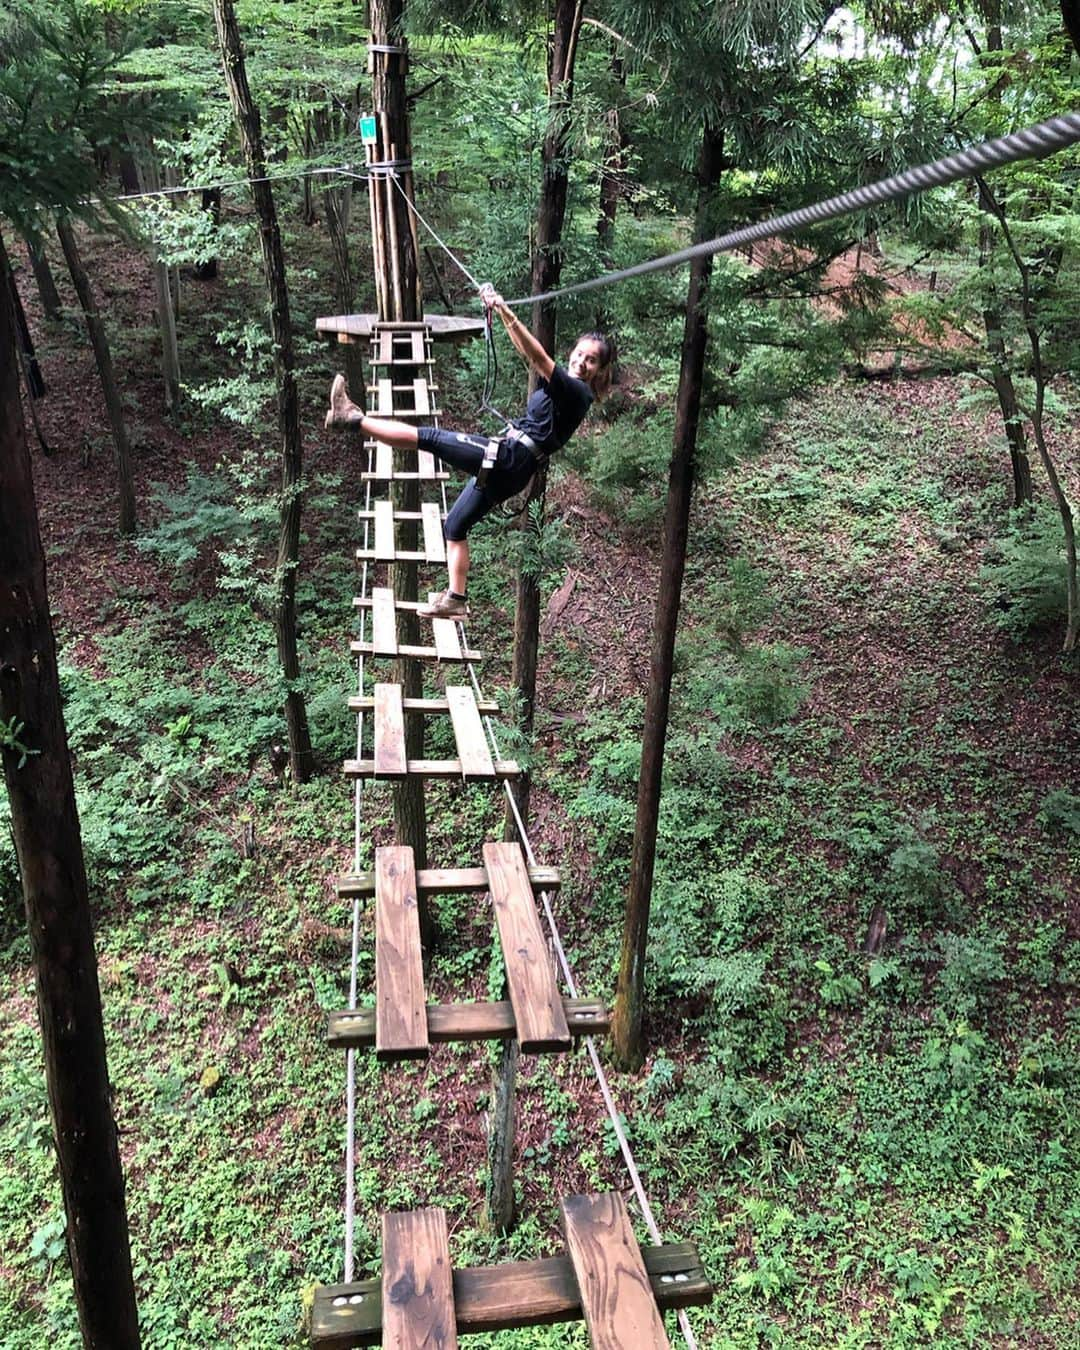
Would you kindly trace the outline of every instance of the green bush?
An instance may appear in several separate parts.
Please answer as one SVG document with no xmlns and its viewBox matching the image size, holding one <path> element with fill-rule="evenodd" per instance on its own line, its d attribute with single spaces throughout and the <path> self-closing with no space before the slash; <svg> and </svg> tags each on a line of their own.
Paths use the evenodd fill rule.
<svg viewBox="0 0 1080 1350">
<path fill-rule="evenodd" d="M 991 615 L 995 623 L 1017 640 L 1033 627 L 1065 618 L 1067 606 L 1067 572 L 1061 521 L 1055 509 L 1044 503 L 1027 519 L 1017 518 L 987 553 L 987 560 L 980 574 L 992 590 Z"/>
</svg>

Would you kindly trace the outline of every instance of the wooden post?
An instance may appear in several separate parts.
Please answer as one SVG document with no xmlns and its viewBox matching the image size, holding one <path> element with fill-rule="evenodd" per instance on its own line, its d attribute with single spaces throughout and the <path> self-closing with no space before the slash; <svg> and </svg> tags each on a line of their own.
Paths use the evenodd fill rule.
<svg viewBox="0 0 1080 1350">
<path fill-rule="evenodd" d="M 622 1065 L 633 1068 L 641 1064 L 644 999 L 644 971 L 674 653 L 695 469 L 696 442 L 707 341 L 708 286 L 712 265 L 711 257 L 695 259 L 691 267 L 664 529 L 664 550 L 655 611 L 632 858 L 612 1033 L 615 1056 Z M 698 161 L 699 191 L 694 241 L 708 238 L 711 190 L 724 165 L 722 134 L 706 126 Z"/>
<path fill-rule="evenodd" d="M 0 743 L 35 970 L 47 1085 L 67 1221 L 67 1240 L 84 1345 L 101 1350 L 138 1350 L 140 1342 L 131 1265 L 123 1178 L 111 1105 L 99 987 L 82 847 L 62 711 L 42 549 L 20 399 L 7 288 L 0 288 L 0 719 L 7 731 Z M 0 239 L 0 267 L 6 275 L 9 263 Z"/>
<path fill-rule="evenodd" d="M 278 551 L 275 572 L 274 618 L 279 662 L 287 686 L 284 707 L 288 735 L 291 771 L 296 782 L 306 782 L 311 774 L 313 757 L 303 692 L 299 686 L 300 670 L 296 631 L 296 591 L 302 500 L 302 445 L 291 319 L 284 258 L 271 185 L 265 178 L 265 162 L 259 114 L 249 88 L 233 0 L 214 0 L 214 13 L 225 76 L 241 140 L 259 222 L 260 243 L 269 298 L 282 461 Z"/>
<path fill-rule="evenodd" d="M 26 236 L 26 246 L 28 255 L 34 275 L 45 318 L 50 321 L 57 321 L 62 315 L 62 305 L 45 251 L 43 239 L 39 236 Z"/>
<path fill-rule="evenodd" d="M 415 231 L 410 210 L 390 176 L 378 175 L 369 180 L 373 222 L 376 228 L 374 244 L 380 318 L 385 321 L 416 321 L 423 315 Z M 371 0 L 371 54 L 373 109 L 379 136 L 375 155 L 380 162 L 411 158 L 411 140 L 406 93 L 407 56 L 403 22 L 404 0 Z M 422 780 L 413 777 L 393 786 L 396 841 L 412 847 L 418 869 L 427 866 L 426 811 Z M 417 564 L 402 562 L 392 568 L 391 584 L 399 600 L 417 601 Z M 408 698 L 422 695 L 422 668 L 415 658 L 398 661 L 395 676 Z M 391 496 L 396 512 L 419 512 L 419 481 L 407 480 L 392 484 Z M 407 728 L 407 753 L 410 758 L 423 757 L 423 721 L 410 717 Z M 414 610 L 401 612 L 401 641 L 408 645 L 419 645 L 420 625 Z M 405 521 L 401 528 L 402 549 L 416 551 L 418 534 L 416 521 Z M 431 943 L 434 933 L 426 900 L 420 914 L 425 944 Z M 426 370 L 415 369 L 406 376 L 426 374 Z M 402 185 L 411 193 L 411 179 Z"/>
</svg>

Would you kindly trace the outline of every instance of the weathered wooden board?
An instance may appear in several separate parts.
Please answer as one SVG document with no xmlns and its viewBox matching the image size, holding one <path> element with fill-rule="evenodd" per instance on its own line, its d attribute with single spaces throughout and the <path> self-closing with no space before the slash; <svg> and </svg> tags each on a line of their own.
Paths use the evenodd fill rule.
<svg viewBox="0 0 1080 1350">
<path fill-rule="evenodd" d="M 383 330 L 378 333 L 378 352 L 377 363 L 387 365 L 393 361 L 393 343 L 394 335 L 392 330 Z"/>
<path fill-rule="evenodd" d="M 426 347 L 425 335 L 424 331 L 414 331 L 409 334 L 411 345 L 411 360 L 414 365 L 426 364 L 428 359 Z"/>
<path fill-rule="evenodd" d="M 374 755 L 373 768 L 374 776 L 386 779 L 401 779 L 409 772 L 406 758 L 405 733 L 401 685 L 389 683 L 376 683 L 374 690 L 375 703 L 374 718 Z"/>
<path fill-rule="evenodd" d="M 414 859 L 411 847 L 391 846 L 376 849 L 376 939 L 375 962 L 376 984 L 375 1035 L 376 1057 L 381 1059 L 424 1058 L 429 1052 L 426 1005 Z"/>
<path fill-rule="evenodd" d="M 425 502 L 420 505 L 423 525 L 424 549 L 427 562 L 440 563 L 446 561 L 446 552 L 440 507 L 437 502 Z"/>
<path fill-rule="evenodd" d="M 465 781 L 478 781 L 494 778 L 494 764 L 472 688 L 468 686 L 447 685 L 446 691 L 459 759 Z"/>
<path fill-rule="evenodd" d="M 482 1003 L 426 1004 L 428 1039 L 430 1043 L 465 1042 L 515 1039 L 517 1032 L 512 1004 L 507 1000 Z M 376 1008 L 359 1008 L 332 1012 L 328 1017 L 327 1043 L 336 1048 L 370 1048 L 376 1041 Z M 563 1007 L 569 1029 L 574 1037 L 606 1034 L 610 1030 L 611 1013 L 601 1000 L 563 998 Z"/>
<path fill-rule="evenodd" d="M 445 760 L 409 759 L 407 763 L 407 775 L 437 779 L 461 777 L 461 763 L 457 758 Z M 384 774 L 378 771 L 373 759 L 345 760 L 343 770 L 347 777 L 384 779 L 401 777 L 397 774 Z M 515 760 L 494 760 L 495 778 L 500 780 L 520 777 L 520 767 Z M 407 648 L 401 647 L 401 654 L 407 654 Z"/>
<path fill-rule="evenodd" d="M 375 521 L 374 557 L 378 561 L 392 562 L 395 557 L 395 547 L 393 505 L 390 500 L 378 500 L 374 503 Z"/>
<path fill-rule="evenodd" d="M 403 1213 L 384 1213 L 382 1217 L 382 1295 L 383 1345 L 397 1350 L 457 1350 L 458 1344 L 446 1215 L 442 1209 L 429 1208 Z"/>
<path fill-rule="evenodd" d="M 508 1329 L 578 1320 L 583 1312 L 571 1262 L 567 1256 L 456 1270 L 452 1278 L 459 1335 L 490 1333 Z M 376 1279 L 351 1284 L 320 1287 L 316 1292 L 312 1316 L 312 1350 L 352 1350 L 356 1346 L 379 1346 L 381 1337 L 380 1281 Z M 660 1308 L 668 1310 L 709 1304 L 713 1293 L 694 1244 L 684 1243 L 640 1248 L 654 1296 Z"/>
<path fill-rule="evenodd" d="M 372 644 L 374 651 L 383 656 L 397 656 L 397 647 L 396 614 L 393 589 L 386 587 L 372 587 Z"/>
<path fill-rule="evenodd" d="M 420 714 L 446 714 L 450 711 L 448 701 L 444 698 L 413 698 L 405 696 L 403 700 L 403 709 L 406 715 L 411 713 Z M 369 712 L 374 710 L 374 697 L 369 696 L 353 696 L 348 699 L 348 707 L 351 712 Z M 498 703 L 493 700 L 477 700 L 478 711 L 484 715 L 496 715 L 500 712 Z M 479 889 L 486 889 L 486 884 Z"/>
<path fill-rule="evenodd" d="M 424 647 L 398 642 L 398 655 L 428 661 L 455 661 L 460 663 L 477 662 L 483 660 L 483 653 L 473 649 L 461 649 L 459 655 L 441 655 L 437 647 Z M 353 654 L 377 656 L 369 641 L 351 641 L 350 650 Z M 452 619 L 444 622 L 453 623 Z"/>
<path fill-rule="evenodd" d="M 394 406 L 392 380 L 388 377 L 378 379 L 375 389 L 377 395 L 376 412 L 378 416 L 390 417 L 394 415 Z"/>
<path fill-rule="evenodd" d="M 413 393 L 415 410 L 418 416 L 428 417 L 431 412 L 431 407 L 428 382 L 426 378 L 416 378 L 413 382 Z"/>
<path fill-rule="evenodd" d="M 490 885 L 486 867 L 454 869 L 420 869 L 417 873 L 417 885 L 421 894 L 454 894 L 487 891 Z M 336 886 L 339 897 L 373 896 L 375 892 L 375 874 L 373 870 L 338 877 Z M 530 867 L 528 871 L 530 883 L 535 891 L 555 891 L 561 887 L 561 875 L 558 868 L 546 867 Z"/>
<path fill-rule="evenodd" d="M 565 1197 L 562 1204 L 568 1252 L 574 1269 L 593 1350 L 670 1350 L 670 1345 L 623 1199 L 618 1193 Z"/>
<path fill-rule="evenodd" d="M 439 661 L 460 662 L 462 652 L 459 627 L 456 620 L 443 618 L 432 619 L 433 640 Z M 429 593 L 429 603 L 433 602 L 437 593 Z"/>
<path fill-rule="evenodd" d="M 379 441 L 375 443 L 375 467 L 374 471 L 377 478 L 388 480 L 393 478 L 393 448 L 388 442 Z"/>
<path fill-rule="evenodd" d="M 571 1038 L 547 949 L 540 927 L 525 859 L 520 846 L 512 843 L 486 843 L 482 850 L 504 958 L 508 991 L 514 1008 L 521 1050 L 527 1053 L 567 1047 Z"/>
</svg>

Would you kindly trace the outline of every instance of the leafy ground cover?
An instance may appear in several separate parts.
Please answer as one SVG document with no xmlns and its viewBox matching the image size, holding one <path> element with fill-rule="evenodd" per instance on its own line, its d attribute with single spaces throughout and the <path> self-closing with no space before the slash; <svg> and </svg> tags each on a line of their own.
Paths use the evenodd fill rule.
<svg viewBox="0 0 1080 1350">
<path fill-rule="evenodd" d="M 1077 981 L 1080 977 L 1077 668 L 1060 659 L 1051 625 L 1012 639 L 995 621 L 1017 603 L 984 571 L 1004 530 L 1006 487 L 1002 451 L 947 380 L 829 386 L 791 405 L 759 455 L 702 485 L 695 514 L 652 931 L 650 1055 L 640 1075 L 614 1075 L 628 1129 L 666 1233 L 698 1240 L 717 1289 L 714 1306 L 691 1316 L 703 1346 L 1069 1346 L 1077 1329 Z M 95 274 L 127 336 L 131 410 L 139 425 L 144 546 L 116 553 L 106 454 L 88 402 L 88 355 L 62 330 L 42 345 L 51 395 L 43 414 L 59 453 L 36 465 L 94 903 L 110 1053 L 146 1346 L 302 1346 L 305 1293 L 340 1276 L 344 1069 L 323 1043 L 324 1014 L 346 995 L 350 916 L 330 882 L 352 859 L 352 802 L 335 764 L 352 752 L 346 698 L 358 468 L 347 443 L 309 436 L 303 625 L 313 723 L 324 772 L 304 789 L 278 780 L 266 752 L 280 732 L 268 626 L 260 612 L 258 503 L 274 468 L 253 458 L 249 434 L 195 411 L 178 427 L 161 422 L 146 323 L 150 290 L 124 256 L 101 248 Z M 583 989 L 612 992 L 637 769 L 637 739 L 658 539 L 647 478 L 629 489 L 592 472 L 610 432 L 602 424 L 552 490 L 553 525 L 528 540 L 558 601 L 549 608 L 535 764 L 537 853 L 565 868 L 559 920 Z M 519 1096 L 520 1228 L 503 1240 L 480 1226 L 490 1068 L 485 1052 L 443 1047 L 427 1066 L 383 1069 L 359 1057 L 358 1273 L 375 1273 L 380 1208 L 434 1202 L 450 1210 L 455 1259 L 485 1262 L 555 1250 L 559 1193 L 626 1182 L 584 1057 L 524 1063 Z M 77 1346 L 34 1015 L 32 978 L 12 862 L 3 855 L 3 1090 L 0 1108 L 0 1341 L 14 1350 Z M 489 689 L 505 683 L 512 535 L 495 525 L 478 541 L 475 633 Z M 458 898 L 439 909 L 445 939 L 431 988 L 483 994 L 492 978 L 489 915 Z M 447 787 L 432 798 L 433 856 L 447 863 L 471 859 L 501 823 L 496 799 Z M 328 358 L 313 347 L 303 385 L 308 427 L 318 428 Z M 504 1334 L 498 1345 L 584 1346 L 580 1327 Z M 363 857 L 390 835 L 386 798 L 366 796 Z M 471 416 L 474 388 L 449 367 L 443 374 L 451 415 Z M 242 312 L 253 292 L 222 285 L 189 304 Z M 208 377 L 219 358 L 192 350 L 193 369 Z"/>
</svg>

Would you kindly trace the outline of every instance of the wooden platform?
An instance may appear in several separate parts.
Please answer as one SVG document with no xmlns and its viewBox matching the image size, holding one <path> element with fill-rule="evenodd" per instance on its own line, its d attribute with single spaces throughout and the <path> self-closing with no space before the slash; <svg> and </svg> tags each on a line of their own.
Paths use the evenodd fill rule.
<svg viewBox="0 0 1080 1350">
<path fill-rule="evenodd" d="M 397 561 L 412 561 L 437 564 L 446 562 L 446 551 L 442 525 L 443 520 L 439 504 L 435 502 L 422 502 L 418 513 L 395 513 L 391 500 L 374 500 L 370 513 L 360 512 L 360 518 L 368 520 L 373 526 L 373 546 L 356 549 L 356 559 L 389 563 Z M 400 549 L 396 541 L 396 526 L 407 521 L 417 521 L 422 528 L 423 542 L 422 551 Z"/>
<path fill-rule="evenodd" d="M 375 884 L 375 1009 L 335 1011 L 328 1025 L 328 1040 L 348 1048 L 374 1043 L 377 1059 L 390 1060 L 427 1057 L 433 1040 L 517 1039 L 524 1054 L 567 1050 L 574 1035 L 598 1033 L 611 1023 L 605 1006 L 589 1000 L 564 1000 L 558 991 L 552 965 L 540 926 L 527 867 L 519 844 L 486 844 L 483 854 L 498 926 L 510 999 L 508 1003 L 427 1005 L 418 906 L 419 891 L 412 849 L 398 845 L 376 849 Z"/>
<path fill-rule="evenodd" d="M 451 475 L 446 471 L 437 469 L 435 457 L 430 451 L 419 449 L 414 452 L 394 448 L 384 441 L 373 440 L 365 442 L 366 447 L 374 451 L 374 468 L 362 472 L 361 481 L 380 482 L 404 481 L 437 482 L 447 481 Z M 402 461 L 410 462 L 415 459 L 416 469 L 395 469 L 395 454 Z"/>
<path fill-rule="evenodd" d="M 446 685 L 446 704 L 453 730 L 458 759 L 445 761 L 407 761 L 405 749 L 404 701 L 402 687 L 396 683 L 375 683 L 373 698 L 373 758 L 369 760 L 347 761 L 346 775 L 384 780 L 402 779 L 420 771 L 413 766 L 420 763 L 427 766 L 422 772 L 425 777 L 450 777 L 460 775 L 466 783 L 517 776 L 517 765 L 512 761 L 496 761 L 492 756 L 473 689 L 466 685 Z"/>
<path fill-rule="evenodd" d="M 429 328 L 433 341 L 463 341 L 483 337 L 484 323 L 482 317 L 456 316 L 428 313 L 422 322 L 397 324 L 381 321 L 376 314 L 361 314 L 317 317 L 315 325 L 316 331 L 330 335 L 336 335 L 339 341 L 369 341 L 375 329 L 404 329 Z"/>
<path fill-rule="evenodd" d="M 432 624 L 434 648 L 413 647 L 398 643 L 396 615 L 403 610 L 417 610 L 420 602 L 396 602 L 390 587 L 373 587 L 371 598 L 356 599 L 353 603 L 372 610 L 371 640 L 351 643 L 353 653 L 390 658 L 407 655 L 449 663 L 462 663 L 482 660 L 481 653 L 462 648 L 461 631 L 458 620 L 437 618 L 424 621 Z M 436 593 L 428 593 L 428 604 L 435 599 Z M 492 711 L 489 704 L 480 711 Z M 350 700 L 350 706 L 357 704 L 357 700 Z"/>
<path fill-rule="evenodd" d="M 605 1227 L 613 1211 L 626 1213 L 619 1196 L 569 1197 L 563 1204 L 573 1212 L 576 1254 L 451 1271 L 449 1306 L 440 1261 L 450 1262 L 439 1222 L 427 1216 L 405 1226 L 406 1242 L 416 1243 L 411 1252 L 402 1252 L 401 1231 L 393 1230 L 389 1263 L 384 1240 L 383 1278 L 317 1288 L 312 1313 L 311 1345 L 317 1350 L 349 1350 L 355 1346 L 394 1345 L 413 1346 L 416 1341 L 388 1339 L 383 1332 L 401 1336 L 402 1319 L 427 1313 L 433 1325 L 445 1326 L 452 1312 L 456 1335 L 461 1336 L 592 1318 L 589 1324 L 594 1348 L 618 1346 L 620 1350 L 659 1350 L 668 1344 L 660 1316 L 665 1311 L 708 1304 L 713 1292 L 693 1243 L 640 1246 L 619 1226 L 619 1246 L 611 1245 L 615 1227 Z M 620 1304 L 604 1309 L 582 1293 L 580 1280 L 631 1293 L 624 1271 L 634 1270 L 632 1314 Z M 397 1290 L 392 1327 L 385 1320 L 386 1286 Z M 642 1309 L 649 1313 L 643 1335 L 638 1330 Z M 596 1338 L 610 1333 L 629 1338 L 614 1341 Z M 412 1300 L 419 1294 L 422 1306 L 412 1311 Z M 454 1344 L 430 1339 L 423 1345 Z"/>
<path fill-rule="evenodd" d="M 486 866 L 481 867 L 446 869 L 422 869 L 417 872 L 417 889 L 423 895 L 454 894 L 489 891 L 491 884 Z M 335 887 L 340 898 L 374 897 L 376 886 L 376 873 L 372 870 L 339 877 Z M 528 874 L 533 893 L 542 891 L 553 892 L 561 886 L 561 875 L 558 868 L 542 867 L 529 867 Z"/>
</svg>

